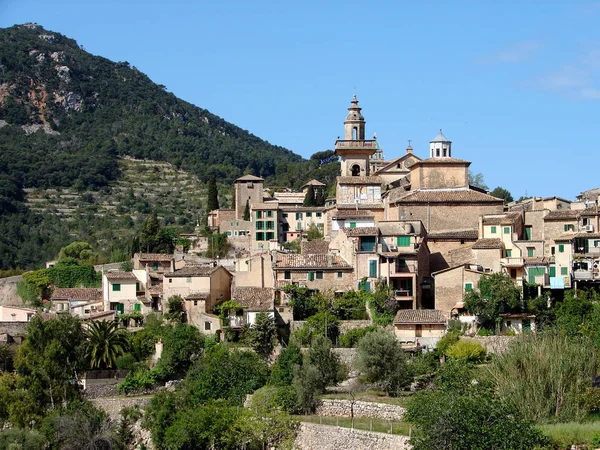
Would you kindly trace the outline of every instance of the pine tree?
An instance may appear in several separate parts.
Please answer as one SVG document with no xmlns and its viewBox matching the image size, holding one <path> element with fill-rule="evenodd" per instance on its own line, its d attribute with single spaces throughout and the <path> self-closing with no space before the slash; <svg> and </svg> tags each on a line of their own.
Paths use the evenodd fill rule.
<svg viewBox="0 0 600 450">
<path fill-rule="evenodd" d="M 250 213 L 249 200 L 247 200 L 246 203 L 243 215 L 243 220 L 245 221 L 249 221 L 250 219 Z"/>
<path fill-rule="evenodd" d="M 312 185 L 310 185 L 307 190 L 303 203 L 303 206 L 315 206 L 315 193 L 314 189 Z"/>
<path fill-rule="evenodd" d="M 219 209 L 218 192 L 215 176 L 211 176 L 208 186 L 208 190 L 207 209 L 208 212 Z"/>
<path fill-rule="evenodd" d="M 323 188 L 319 188 L 317 191 L 315 201 L 315 206 L 324 206 L 325 204 L 325 195 L 324 190 Z"/>
</svg>

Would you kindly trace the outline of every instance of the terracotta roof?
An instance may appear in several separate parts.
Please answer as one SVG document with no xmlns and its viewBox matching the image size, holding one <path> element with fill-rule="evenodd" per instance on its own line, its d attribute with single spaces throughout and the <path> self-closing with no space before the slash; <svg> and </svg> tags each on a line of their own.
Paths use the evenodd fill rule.
<svg viewBox="0 0 600 450">
<path fill-rule="evenodd" d="M 175 257 L 171 254 L 153 253 L 140 253 L 139 256 L 139 260 L 142 261 L 170 261 Z"/>
<path fill-rule="evenodd" d="M 163 280 L 164 276 L 162 273 L 149 272 L 149 277 L 152 279 Z"/>
<path fill-rule="evenodd" d="M 559 211 L 557 210 L 555 211 L 551 211 L 544 217 L 544 221 L 563 220 L 567 220 L 569 219 L 576 220 L 578 216 L 579 211 L 573 210 L 563 210 Z"/>
<path fill-rule="evenodd" d="M 348 209 L 350 210 L 339 210 L 335 213 L 332 213 L 332 216 L 339 219 L 365 217 L 372 218 L 375 216 L 368 211 L 364 210 L 354 210 Z"/>
<path fill-rule="evenodd" d="M 95 288 L 55 288 L 51 296 L 50 300 L 96 300 L 100 295 L 100 291 Z"/>
<path fill-rule="evenodd" d="M 399 310 L 394 319 L 394 324 L 444 324 L 448 321 L 441 310 L 430 310 L 422 309 L 420 310 Z"/>
<path fill-rule="evenodd" d="M 429 239 L 455 239 L 478 240 L 478 229 L 472 230 L 450 230 L 433 232 L 428 234 L 427 237 Z"/>
<path fill-rule="evenodd" d="M 105 272 L 104 274 L 108 280 L 134 280 L 136 279 L 135 275 L 131 272 L 124 272 L 116 271 L 114 272 Z"/>
<path fill-rule="evenodd" d="M 379 185 L 383 183 L 383 179 L 378 176 L 338 176 L 337 179 L 338 184 L 342 185 L 345 184 L 375 184 Z"/>
<path fill-rule="evenodd" d="M 325 208 L 316 206 L 312 207 L 302 206 L 281 206 L 280 204 L 280 210 L 284 212 L 323 212 Z"/>
<path fill-rule="evenodd" d="M 341 229 L 346 235 L 351 237 L 354 236 L 376 236 L 380 233 L 378 227 L 360 227 L 352 228 L 346 227 Z"/>
<path fill-rule="evenodd" d="M 112 316 L 113 318 L 116 314 L 116 311 L 112 310 L 108 311 L 99 312 L 94 314 L 90 314 L 88 320 L 95 321 L 93 320 L 105 319 Z"/>
<path fill-rule="evenodd" d="M 266 310 L 273 309 L 274 305 L 274 297 L 272 288 L 246 287 L 238 287 L 233 290 L 232 297 L 236 302 L 245 306 L 250 310 Z"/>
<path fill-rule="evenodd" d="M 153 286 L 148 289 L 149 294 L 157 296 L 163 294 L 163 287 L 161 286 Z"/>
<path fill-rule="evenodd" d="M 379 221 L 378 225 L 381 235 L 386 236 L 399 236 L 413 234 L 420 234 L 421 223 L 418 221 L 414 222 L 408 221 Z"/>
<path fill-rule="evenodd" d="M 271 202 L 259 203 L 255 203 L 251 205 L 251 209 L 254 210 L 269 210 L 278 209 L 279 204 L 276 200 Z"/>
<path fill-rule="evenodd" d="M 503 248 L 503 244 L 501 240 L 502 239 L 494 238 L 488 238 L 484 239 L 478 239 L 472 247 L 474 249 L 499 249 Z"/>
<path fill-rule="evenodd" d="M 419 190 L 407 192 L 400 188 L 396 188 L 391 191 L 390 200 L 393 203 L 399 202 L 406 203 L 467 203 L 472 202 L 476 203 L 481 202 L 503 204 L 503 199 L 499 199 L 490 195 L 473 190 L 467 189 L 429 190 Z"/>
<path fill-rule="evenodd" d="M 235 180 L 234 182 L 239 182 L 258 181 L 263 181 L 264 183 L 264 179 L 253 175 L 245 175 Z"/>
<path fill-rule="evenodd" d="M 203 265 L 192 265 L 186 266 L 174 272 L 165 273 L 164 277 L 168 278 L 177 277 L 202 276 L 209 276 L 216 268 L 209 264 Z"/>
<path fill-rule="evenodd" d="M 575 234 L 571 237 L 582 238 L 593 238 L 595 239 L 600 238 L 600 233 L 598 232 L 595 233 L 591 232 L 580 232 Z"/>
<path fill-rule="evenodd" d="M 302 186 L 302 188 L 309 186 L 315 186 L 319 187 L 321 186 L 325 186 L 327 185 L 315 179 L 313 179 L 311 180 Z"/>
<path fill-rule="evenodd" d="M 322 239 L 318 239 L 320 240 L 304 241 L 301 242 L 301 253 L 305 255 L 312 254 L 327 254 L 329 247 L 329 241 L 324 240 Z"/>
<path fill-rule="evenodd" d="M 283 254 L 279 253 L 277 257 L 274 267 L 279 269 L 290 268 L 298 269 L 303 268 L 320 268 L 325 269 L 346 268 L 350 268 L 352 267 L 341 257 L 337 255 L 317 254 L 306 255 L 292 254 Z"/>
<path fill-rule="evenodd" d="M 579 216 L 595 216 L 600 214 L 600 210 L 599 210 L 597 205 L 593 205 L 595 206 L 591 206 L 585 209 L 580 212 Z"/>
<path fill-rule="evenodd" d="M 501 215 L 489 216 L 484 216 L 482 219 L 483 224 L 490 225 L 509 224 L 513 224 L 516 219 L 521 213 L 519 212 L 512 212 L 505 214 Z"/>
</svg>

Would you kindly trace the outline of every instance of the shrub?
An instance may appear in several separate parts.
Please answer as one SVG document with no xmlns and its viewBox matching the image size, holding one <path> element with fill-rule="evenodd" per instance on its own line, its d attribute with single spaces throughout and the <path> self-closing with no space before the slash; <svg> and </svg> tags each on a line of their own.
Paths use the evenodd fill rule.
<svg viewBox="0 0 600 450">
<path fill-rule="evenodd" d="M 458 330 L 454 330 L 446 333 L 438 342 L 436 347 L 438 351 L 442 354 L 446 354 L 447 349 L 451 346 L 459 341 L 459 337 L 462 333 Z"/>
<path fill-rule="evenodd" d="M 378 330 L 378 326 L 367 326 L 369 327 L 351 329 L 344 333 L 339 336 L 338 343 L 339 347 L 346 348 L 352 348 L 356 347 L 362 337 L 371 332 Z"/>
<path fill-rule="evenodd" d="M 484 347 L 477 341 L 462 339 L 451 345 L 446 351 L 446 355 L 451 358 L 463 360 L 475 363 L 483 361 L 486 354 Z"/>
<path fill-rule="evenodd" d="M 116 360 L 116 365 L 117 369 L 124 370 L 131 370 L 134 366 L 136 362 L 135 358 L 131 353 L 127 353 L 118 357 Z"/>
</svg>

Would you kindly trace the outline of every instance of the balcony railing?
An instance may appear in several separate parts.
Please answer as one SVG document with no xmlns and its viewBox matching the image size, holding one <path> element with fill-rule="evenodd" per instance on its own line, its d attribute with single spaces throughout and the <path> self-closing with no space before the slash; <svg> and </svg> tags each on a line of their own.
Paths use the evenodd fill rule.
<svg viewBox="0 0 600 450">
<path fill-rule="evenodd" d="M 395 297 L 412 297 L 412 293 L 411 290 L 405 289 L 396 289 L 395 292 Z"/>
<path fill-rule="evenodd" d="M 335 144 L 336 148 L 376 148 L 376 140 L 337 140 Z"/>
<path fill-rule="evenodd" d="M 502 258 L 501 261 L 504 266 L 523 266 L 524 264 L 524 259 L 521 257 L 505 257 L 507 258 Z"/>
</svg>

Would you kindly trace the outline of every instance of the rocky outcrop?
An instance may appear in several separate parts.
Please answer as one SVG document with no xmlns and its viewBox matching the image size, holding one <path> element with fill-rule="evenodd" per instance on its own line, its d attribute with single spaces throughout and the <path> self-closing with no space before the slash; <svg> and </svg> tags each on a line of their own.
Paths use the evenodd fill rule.
<svg viewBox="0 0 600 450">
<path fill-rule="evenodd" d="M 365 450 L 369 449 L 386 450 L 408 450 L 412 448 L 409 443 L 409 438 L 405 436 L 386 434 L 353 429 L 313 424 L 303 423 L 299 426 L 297 437 L 294 444 L 294 448 L 301 450 L 337 450 L 341 449 L 348 450 Z"/>
<path fill-rule="evenodd" d="M 376 418 L 393 421 L 400 421 L 407 410 L 399 406 L 381 403 L 375 403 L 369 402 L 355 401 L 353 405 L 351 400 L 323 399 L 317 409 L 316 414 L 321 416 L 342 417 L 351 417 L 353 412 L 355 418 L 365 417 Z"/>
</svg>

